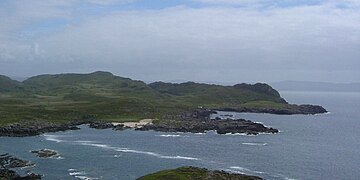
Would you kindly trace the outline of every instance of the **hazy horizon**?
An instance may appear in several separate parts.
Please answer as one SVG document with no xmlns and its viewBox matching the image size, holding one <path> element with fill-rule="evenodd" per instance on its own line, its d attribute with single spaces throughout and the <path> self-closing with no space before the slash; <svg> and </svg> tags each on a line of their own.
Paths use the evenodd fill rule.
<svg viewBox="0 0 360 180">
<path fill-rule="evenodd" d="M 2 0 L 0 6 L 0 74 L 12 77 L 28 77 L 41 74 L 76 73 L 87 73 L 100 70 L 112 72 L 117 75 L 148 82 L 182 80 L 200 82 L 246 83 L 263 82 L 276 82 L 288 80 L 345 83 L 353 83 L 360 82 L 360 2 L 355 0 L 288 0 L 284 1 L 266 0 L 170 0 L 166 1 L 158 0 L 151 1 L 139 0 L 47 0 L 22 1 Z"/>
</svg>

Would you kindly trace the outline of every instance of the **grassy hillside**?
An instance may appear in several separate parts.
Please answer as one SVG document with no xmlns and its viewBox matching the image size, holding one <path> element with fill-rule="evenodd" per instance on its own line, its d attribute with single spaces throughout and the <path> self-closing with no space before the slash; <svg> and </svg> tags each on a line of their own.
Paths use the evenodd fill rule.
<svg viewBox="0 0 360 180">
<path fill-rule="evenodd" d="M 88 74 L 71 74 L 43 75 L 32 77 L 22 82 L 17 82 L 5 76 L 0 76 L 0 124 L 4 124 L 26 120 L 40 120 L 56 122 L 65 122 L 71 120 L 91 117 L 97 119 L 113 121 L 131 121 L 143 118 L 161 118 L 163 114 L 174 113 L 196 108 L 200 106 L 206 108 L 212 108 L 253 106 L 262 104 L 266 107 L 271 106 L 277 108 L 281 108 L 287 105 L 286 101 L 282 99 L 277 91 L 265 84 L 258 84 L 252 85 L 244 84 L 240 84 L 233 86 L 225 86 L 202 84 L 192 82 L 177 84 L 158 82 L 147 85 L 144 82 L 116 76 L 108 72 L 96 72 Z"/>
<path fill-rule="evenodd" d="M 1 75 L 0 76 L 0 93 L 12 92 L 16 92 L 21 91 L 21 89 L 20 82 L 13 80 L 8 77 Z"/>
</svg>

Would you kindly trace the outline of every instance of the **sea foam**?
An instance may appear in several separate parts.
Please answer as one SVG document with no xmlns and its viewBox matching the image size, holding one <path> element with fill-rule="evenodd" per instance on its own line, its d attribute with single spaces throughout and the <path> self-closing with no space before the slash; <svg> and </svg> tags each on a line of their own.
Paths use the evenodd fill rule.
<svg viewBox="0 0 360 180">
<path fill-rule="evenodd" d="M 268 144 L 266 143 L 254 143 L 250 142 L 246 142 L 241 144 L 244 144 L 242 145 L 256 146 L 265 146 Z"/>
<path fill-rule="evenodd" d="M 44 136 L 46 140 L 51 141 L 53 141 L 59 143 L 64 141 L 59 139 L 60 136 L 55 135 L 51 135 L 45 134 L 42 136 Z"/>
</svg>

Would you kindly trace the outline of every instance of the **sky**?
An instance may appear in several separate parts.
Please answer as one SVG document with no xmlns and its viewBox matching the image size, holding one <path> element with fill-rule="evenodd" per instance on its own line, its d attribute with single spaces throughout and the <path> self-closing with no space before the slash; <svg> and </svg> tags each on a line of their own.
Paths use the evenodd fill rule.
<svg viewBox="0 0 360 180">
<path fill-rule="evenodd" d="M 360 82 L 360 0 L 0 0 L 0 74 L 15 77 L 28 77 L 40 74 L 70 73 L 86 73 L 100 70 L 109 71 L 117 75 L 147 81 L 186 81 L 231 83 L 250 82 L 274 82 L 287 80 L 337 82 Z"/>
</svg>

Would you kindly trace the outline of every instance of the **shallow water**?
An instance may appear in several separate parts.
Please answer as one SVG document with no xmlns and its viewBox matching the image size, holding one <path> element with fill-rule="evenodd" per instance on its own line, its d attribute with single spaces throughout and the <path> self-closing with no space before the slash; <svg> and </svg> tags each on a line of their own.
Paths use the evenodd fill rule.
<svg viewBox="0 0 360 180">
<path fill-rule="evenodd" d="M 233 135 L 218 135 L 213 132 L 202 134 L 180 133 L 142 132 L 129 130 L 123 131 L 102 130 L 90 129 L 85 126 L 81 126 L 81 130 L 55 133 L 51 133 L 35 137 L 16 138 L 0 137 L 0 152 L 8 152 L 16 156 L 36 163 L 36 167 L 23 169 L 23 171 L 31 170 L 41 174 L 45 174 L 45 179 L 85 179 L 89 178 L 108 179 L 133 179 L 151 172 L 180 166 L 189 165 L 244 173 L 263 177 L 267 179 L 360 179 L 360 157 L 360 93 L 295 92 L 281 92 L 282 96 L 291 103 L 305 103 L 322 105 L 332 113 L 319 115 L 272 115 L 268 114 L 232 113 L 237 117 L 264 123 L 265 125 L 277 128 L 282 132 L 275 135 L 262 134 L 257 136 Z M 58 150 L 62 157 L 51 159 L 41 159 L 28 151 L 43 148 Z"/>
</svg>

